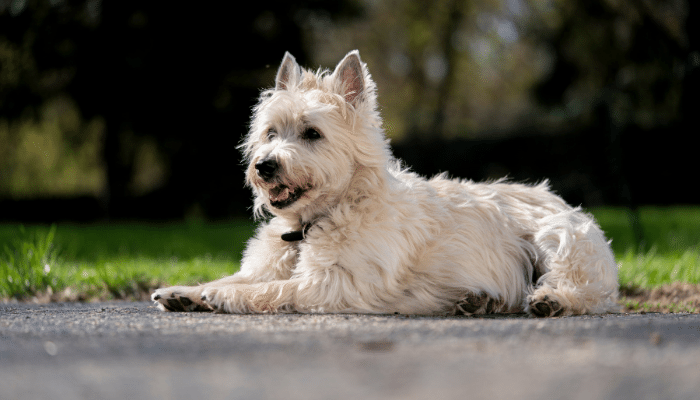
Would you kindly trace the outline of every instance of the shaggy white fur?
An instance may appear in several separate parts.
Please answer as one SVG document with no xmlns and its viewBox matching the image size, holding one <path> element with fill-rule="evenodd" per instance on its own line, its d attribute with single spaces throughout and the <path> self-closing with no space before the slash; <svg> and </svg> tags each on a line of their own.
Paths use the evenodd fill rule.
<svg viewBox="0 0 700 400">
<path fill-rule="evenodd" d="M 448 179 L 444 174 L 427 180 L 401 167 L 391 154 L 377 107 L 375 85 L 357 51 L 350 52 L 333 71 L 305 71 L 287 52 L 277 75 L 275 88 L 263 92 L 254 113 L 249 134 L 241 147 L 248 162 L 246 178 L 255 196 L 254 212 L 259 218 L 271 213 L 274 217 L 262 223 L 245 252 L 239 273 L 201 286 L 160 288 L 151 296 L 161 309 L 172 311 L 207 310 L 234 313 L 299 312 L 437 314 L 478 314 L 490 312 L 528 312 L 538 317 L 615 311 L 618 288 L 617 267 L 608 242 L 592 217 L 570 206 L 549 190 L 546 182 L 533 186 L 505 182 L 483 183 Z"/>
</svg>

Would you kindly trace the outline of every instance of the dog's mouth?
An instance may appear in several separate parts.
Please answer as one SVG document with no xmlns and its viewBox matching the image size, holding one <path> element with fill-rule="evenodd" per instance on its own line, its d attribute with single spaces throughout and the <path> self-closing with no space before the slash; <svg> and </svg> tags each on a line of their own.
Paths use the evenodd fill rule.
<svg viewBox="0 0 700 400">
<path fill-rule="evenodd" d="M 270 205 L 278 209 L 282 209 L 288 207 L 299 199 L 308 189 L 308 188 L 303 189 L 299 187 L 295 188 L 290 188 L 285 185 L 279 185 L 268 190 L 269 195 Z"/>
</svg>

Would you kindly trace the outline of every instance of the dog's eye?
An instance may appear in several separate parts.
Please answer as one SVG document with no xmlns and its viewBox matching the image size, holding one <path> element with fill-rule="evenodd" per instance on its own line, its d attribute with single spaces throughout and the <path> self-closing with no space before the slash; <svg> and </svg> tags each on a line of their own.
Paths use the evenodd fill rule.
<svg viewBox="0 0 700 400">
<path fill-rule="evenodd" d="M 268 130 L 266 136 L 268 140 L 272 140 L 273 139 L 277 136 L 277 132 L 273 129 L 272 128 Z"/>
<path fill-rule="evenodd" d="M 316 129 L 312 128 L 308 128 L 302 132 L 302 138 L 310 141 L 314 141 L 322 138 L 322 136 Z"/>
</svg>

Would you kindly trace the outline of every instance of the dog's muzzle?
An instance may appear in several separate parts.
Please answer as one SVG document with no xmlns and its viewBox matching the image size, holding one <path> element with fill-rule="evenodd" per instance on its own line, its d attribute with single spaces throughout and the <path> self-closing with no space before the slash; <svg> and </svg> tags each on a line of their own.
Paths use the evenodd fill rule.
<svg viewBox="0 0 700 400">
<path fill-rule="evenodd" d="M 262 159 L 254 165 L 258 175 L 267 185 L 265 185 L 269 200 L 271 206 L 277 209 L 282 209 L 288 207 L 299 199 L 311 187 L 307 185 L 301 186 L 280 183 L 273 187 L 267 187 L 275 183 L 275 179 L 280 173 L 281 166 L 273 157 Z"/>
</svg>

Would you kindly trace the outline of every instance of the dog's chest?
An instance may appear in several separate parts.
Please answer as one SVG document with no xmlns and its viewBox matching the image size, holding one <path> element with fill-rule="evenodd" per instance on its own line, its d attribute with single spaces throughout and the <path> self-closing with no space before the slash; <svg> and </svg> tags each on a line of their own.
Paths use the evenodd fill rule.
<svg viewBox="0 0 700 400">
<path fill-rule="evenodd" d="M 295 272 L 300 259 L 301 249 L 301 241 L 297 242 L 284 242 L 283 251 L 276 264 L 277 274 L 280 279 L 290 279 Z"/>
</svg>

